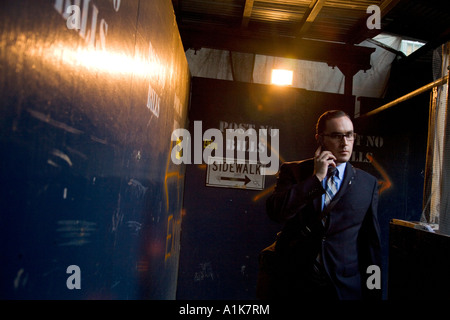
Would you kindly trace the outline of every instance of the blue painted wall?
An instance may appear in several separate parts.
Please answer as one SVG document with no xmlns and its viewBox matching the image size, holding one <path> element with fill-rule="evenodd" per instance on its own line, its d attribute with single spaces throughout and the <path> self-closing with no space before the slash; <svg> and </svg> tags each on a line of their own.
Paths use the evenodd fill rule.
<svg viewBox="0 0 450 320">
<path fill-rule="evenodd" d="M 0 187 L 0 299 L 175 299 L 184 179 L 184 166 L 174 166 L 170 160 L 172 130 L 186 125 L 190 77 L 171 2 L 166 0 L 142 1 L 96 0 L 62 1 L 2 1 L 0 12 L 0 173 L 2 180 Z M 66 281 L 76 273 L 66 273 L 70 264 L 80 267 L 80 289 L 68 289 Z M 75 29 L 77 15 L 72 11 L 65 13 L 68 4 L 80 7 L 80 29 Z"/>
</svg>

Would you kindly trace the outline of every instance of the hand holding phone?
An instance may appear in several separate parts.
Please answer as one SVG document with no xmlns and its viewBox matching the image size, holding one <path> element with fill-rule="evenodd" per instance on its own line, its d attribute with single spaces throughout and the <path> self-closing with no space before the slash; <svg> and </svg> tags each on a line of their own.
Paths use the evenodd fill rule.
<svg viewBox="0 0 450 320">
<path fill-rule="evenodd" d="M 314 173 L 320 181 L 323 181 L 327 175 L 329 165 L 330 166 L 336 167 L 336 157 L 329 151 L 324 148 L 323 149 L 323 145 L 320 145 L 316 151 L 314 157 Z"/>
</svg>

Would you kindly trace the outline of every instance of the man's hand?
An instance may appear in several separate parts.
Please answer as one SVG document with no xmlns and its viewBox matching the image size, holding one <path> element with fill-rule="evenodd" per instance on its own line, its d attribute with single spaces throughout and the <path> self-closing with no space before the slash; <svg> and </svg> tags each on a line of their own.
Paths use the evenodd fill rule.
<svg viewBox="0 0 450 320">
<path fill-rule="evenodd" d="M 323 151 L 321 150 L 321 146 L 319 146 L 315 153 L 314 160 L 314 173 L 320 181 L 323 181 L 327 175 L 328 167 L 331 166 L 336 167 L 336 162 L 335 164 L 336 157 L 329 151 Z"/>
</svg>

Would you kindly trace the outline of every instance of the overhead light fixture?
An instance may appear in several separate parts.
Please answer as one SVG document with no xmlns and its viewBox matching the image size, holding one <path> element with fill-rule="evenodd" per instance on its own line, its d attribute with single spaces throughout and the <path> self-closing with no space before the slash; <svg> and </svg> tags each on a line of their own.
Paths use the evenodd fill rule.
<svg viewBox="0 0 450 320">
<path fill-rule="evenodd" d="M 285 86 L 292 85 L 293 81 L 293 71 L 291 70 L 277 69 L 272 69 L 271 83 L 276 85 Z"/>
</svg>

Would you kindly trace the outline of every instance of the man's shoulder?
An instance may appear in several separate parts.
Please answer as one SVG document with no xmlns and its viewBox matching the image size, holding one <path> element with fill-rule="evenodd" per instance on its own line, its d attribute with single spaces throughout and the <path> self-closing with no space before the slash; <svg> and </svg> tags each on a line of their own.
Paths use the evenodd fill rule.
<svg viewBox="0 0 450 320">
<path fill-rule="evenodd" d="M 356 175 L 365 180 L 368 180 L 377 181 L 377 178 L 371 174 L 364 170 L 356 167 L 352 165 L 351 165 L 352 167 L 355 171 Z"/>
<path fill-rule="evenodd" d="M 282 163 L 280 169 L 280 171 L 284 170 L 288 170 L 296 172 L 301 171 L 299 172 L 306 171 L 310 172 L 308 171 L 314 170 L 314 159 L 310 158 L 312 159 L 308 159 L 296 161 L 287 161 Z"/>
<path fill-rule="evenodd" d="M 314 159 L 312 158 L 296 161 L 291 161 L 285 162 L 281 165 L 280 170 L 286 170 L 294 172 L 309 172 L 314 169 Z M 376 182 L 377 178 L 363 169 L 358 168 L 354 166 L 349 162 L 347 162 L 347 168 L 351 168 L 358 177 L 363 180 Z"/>
<path fill-rule="evenodd" d="M 297 178 L 295 179 L 297 180 L 302 180 L 307 176 L 311 175 L 314 169 L 314 163 L 313 159 L 305 159 L 307 160 L 285 162 L 281 165 L 280 169 L 280 173 L 291 175 Z"/>
<path fill-rule="evenodd" d="M 297 169 L 312 167 L 310 166 L 314 166 L 313 158 L 309 158 L 311 159 L 307 159 L 298 161 L 294 161 L 284 162 L 282 165 L 282 167 L 289 168 L 299 168 Z"/>
</svg>

